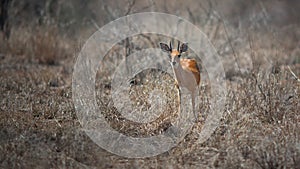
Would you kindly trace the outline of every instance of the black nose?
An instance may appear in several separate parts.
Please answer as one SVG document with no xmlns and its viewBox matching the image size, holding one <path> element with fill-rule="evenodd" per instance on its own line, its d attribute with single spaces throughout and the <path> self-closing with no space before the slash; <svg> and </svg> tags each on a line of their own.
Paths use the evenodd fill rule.
<svg viewBox="0 0 300 169">
<path fill-rule="evenodd" d="M 173 66 L 177 63 L 175 62 L 171 62 Z"/>
</svg>

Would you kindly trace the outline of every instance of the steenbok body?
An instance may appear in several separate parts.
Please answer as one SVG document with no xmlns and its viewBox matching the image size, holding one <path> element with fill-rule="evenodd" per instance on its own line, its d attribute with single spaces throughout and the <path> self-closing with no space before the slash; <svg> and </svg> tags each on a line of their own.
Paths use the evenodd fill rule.
<svg viewBox="0 0 300 169">
<path fill-rule="evenodd" d="M 168 53 L 173 72 L 174 72 L 177 89 L 178 89 L 179 98 L 180 105 L 181 103 L 181 93 L 180 88 L 184 87 L 190 91 L 192 100 L 192 107 L 195 118 L 197 121 L 197 115 L 195 111 L 195 100 L 197 88 L 199 86 L 200 82 L 200 73 L 196 60 L 192 59 L 187 59 L 181 58 L 181 54 L 187 51 L 188 48 L 187 43 L 183 43 L 180 47 L 180 43 L 178 41 L 178 45 L 177 49 L 172 49 L 172 45 L 170 41 L 170 45 L 168 45 L 164 43 L 160 43 L 160 46 L 163 51 Z M 179 109 L 180 111 L 180 106 Z"/>
</svg>

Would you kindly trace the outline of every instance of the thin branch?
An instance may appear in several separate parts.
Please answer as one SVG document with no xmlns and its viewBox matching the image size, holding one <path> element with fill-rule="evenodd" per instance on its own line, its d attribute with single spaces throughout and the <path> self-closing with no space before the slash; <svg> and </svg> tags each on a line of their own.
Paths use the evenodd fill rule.
<svg viewBox="0 0 300 169">
<path fill-rule="evenodd" d="M 207 8 L 205 8 L 201 2 L 200 0 L 199 5 L 199 6 L 204 12 L 207 16 L 208 18 L 210 15 L 210 11 L 207 10 Z M 211 7 L 210 2 L 207 3 L 209 3 L 209 8 L 210 6 Z M 211 9 L 211 8 L 210 8 L 210 9 Z"/>
<path fill-rule="evenodd" d="M 140 36 L 146 39 L 151 43 L 152 47 L 155 47 L 156 46 L 155 42 L 152 41 L 150 37 L 151 36 L 149 36 L 145 34 L 140 34 Z"/>
<path fill-rule="evenodd" d="M 228 42 L 233 53 L 235 61 L 240 72 L 241 69 L 240 66 L 238 62 L 238 61 L 237 57 L 238 58 L 233 46 L 231 40 L 227 31 L 227 27 L 225 23 L 225 22 L 218 13 L 214 10 L 213 14 L 221 21 L 224 27 L 225 34 Z"/>
<path fill-rule="evenodd" d="M 218 24 L 214 27 L 216 28 L 212 31 L 213 33 L 211 35 L 210 39 L 212 40 L 216 39 L 217 35 L 219 31 L 221 23 L 220 25 L 219 21 Z"/>
<path fill-rule="evenodd" d="M 136 1 L 134 0 L 128 1 L 129 4 L 127 10 L 125 14 L 125 16 L 130 14 L 132 10 L 133 6 L 134 6 Z"/>
<path fill-rule="evenodd" d="M 300 80 L 296 75 L 291 69 L 290 66 L 287 66 L 290 72 L 297 81 L 300 82 Z"/>
<path fill-rule="evenodd" d="M 225 21 L 223 20 L 221 20 L 224 26 L 224 30 L 228 41 L 231 49 L 233 52 L 233 56 L 234 54 L 235 61 L 238 67 L 239 71 L 241 70 L 240 66 L 237 60 L 237 55 L 234 49 L 230 38 L 229 37 L 227 30 L 227 28 L 225 24 Z"/>
<path fill-rule="evenodd" d="M 98 31 L 100 28 L 99 26 L 94 19 L 90 19 L 90 20 L 93 24 Z"/>
<path fill-rule="evenodd" d="M 249 45 L 251 52 L 250 53 L 252 54 L 250 54 L 252 62 L 252 68 L 254 71 L 254 64 L 255 66 L 257 65 L 253 63 L 255 60 L 255 55 L 253 43 L 253 39 L 251 37 L 250 32 L 248 32 L 248 37 Z"/>
<path fill-rule="evenodd" d="M 224 27 L 225 34 L 228 42 L 233 53 L 235 61 L 240 72 L 241 69 L 240 66 L 238 62 L 237 55 L 234 49 L 230 38 L 229 39 L 229 35 L 227 31 L 227 27 L 224 20 L 221 17 L 216 10 L 212 9 L 212 4 L 211 0 L 208 0 L 209 4 L 211 10 L 213 15 L 221 21 Z"/>
<path fill-rule="evenodd" d="M 140 8 L 140 9 L 133 11 L 133 13 L 136 13 L 143 12 L 148 9 L 150 9 L 151 13 L 152 12 L 156 11 L 154 10 L 155 4 L 156 3 L 152 0 L 148 0 L 151 2 L 149 4 L 145 6 Z"/>
<path fill-rule="evenodd" d="M 196 18 L 190 8 L 191 7 L 187 7 L 187 10 L 189 15 L 192 22 L 193 23 L 195 24 L 196 22 Z"/>
</svg>

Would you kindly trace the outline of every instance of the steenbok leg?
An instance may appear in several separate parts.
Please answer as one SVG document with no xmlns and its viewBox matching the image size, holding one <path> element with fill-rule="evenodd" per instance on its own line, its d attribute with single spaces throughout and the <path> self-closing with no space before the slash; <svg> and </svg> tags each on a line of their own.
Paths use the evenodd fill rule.
<svg viewBox="0 0 300 169">
<path fill-rule="evenodd" d="M 195 95 L 196 97 L 195 92 L 193 92 L 191 93 L 192 101 L 192 108 L 195 119 L 196 122 L 198 120 L 195 109 Z"/>
</svg>

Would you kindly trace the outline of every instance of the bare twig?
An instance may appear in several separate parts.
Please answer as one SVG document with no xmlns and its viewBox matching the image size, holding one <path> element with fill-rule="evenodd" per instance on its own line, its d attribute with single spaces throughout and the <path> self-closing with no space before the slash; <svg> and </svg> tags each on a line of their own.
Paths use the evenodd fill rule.
<svg viewBox="0 0 300 169">
<path fill-rule="evenodd" d="M 253 69 L 255 68 L 259 69 L 259 65 L 254 63 L 253 62 L 255 62 L 255 53 L 256 55 L 255 51 L 253 43 L 254 44 L 252 37 L 251 39 L 251 35 L 249 31 L 248 33 L 248 37 L 250 52 L 251 59 L 252 61 L 252 67 L 253 65 L 252 70 L 256 70 L 257 69 Z"/>
<path fill-rule="evenodd" d="M 215 27 L 216 28 L 211 31 L 212 32 L 210 38 L 211 40 L 216 39 L 217 35 L 219 31 L 221 23 L 220 25 L 219 21 Z"/>
<path fill-rule="evenodd" d="M 287 66 L 290 72 L 293 76 L 295 79 L 296 80 L 299 82 L 300 82 L 300 80 L 296 75 L 291 69 L 290 66 Z"/>
<path fill-rule="evenodd" d="M 263 95 L 265 101 L 267 98 L 267 97 L 264 92 L 262 88 L 262 85 L 258 83 L 258 78 L 254 73 L 253 75 L 255 82 L 255 86 L 256 84 L 261 94 Z"/>
<path fill-rule="evenodd" d="M 151 13 L 152 12 L 156 11 L 154 10 L 155 4 L 154 0 L 149 0 L 150 3 L 149 4 L 145 6 L 140 8 L 140 9 L 134 11 L 133 13 L 145 12 L 145 10 L 150 9 Z"/>
<path fill-rule="evenodd" d="M 125 16 L 130 14 L 132 10 L 133 6 L 134 6 L 136 1 L 134 0 L 129 0 L 128 3 L 129 3 L 128 6 L 127 10 L 125 14 Z"/>
<path fill-rule="evenodd" d="M 93 24 L 98 31 L 100 28 L 98 24 L 96 23 L 94 19 L 90 19 L 90 20 Z"/>
<path fill-rule="evenodd" d="M 203 6 L 202 2 L 200 0 L 199 5 L 199 7 L 203 10 L 206 15 L 209 16 L 210 14 L 210 13 L 207 9 L 207 8 Z M 209 4 L 211 3 L 209 2 L 208 2 Z M 211 7 L 211 6 L 210 5 L 210 7 Z"/>
<path fill-rule="evenodd" d="M 221 20 L 224 26 L 224 30 L 228 41 L 231 49 L 233 53 L 235 60 L 236 63 L 240 72 L 241 69 L 237 60 L 237 55 L 234 49 L 230 38 L 228 34 L 226 25 L 225 24 L 224 20 Z"/>
<path fill-rule="evenodd" d="M 140 34 L 140 36 L 148 40 L 152 46 L 153 47 L 157 46 L 156 45 L 156 43 L 155 42 L 151 40 L 151 37 L 145 34 Z"/>
<path fill-rule="evenodd" d="M 222 23 L 224 27 L 225 34 L 230 47 L 233 53 L 235 61 L 240 72 L 241 69 L 240 66 L 238 62 L 237 55 L 233 46 L 227 30 L 227 26 L 226 26 L 225 22 L 221 17 L 215 10 L 213 13 Z"/>
<path fill-rule="evenodd" d="M 248 33 L 248 37 L 249 45 L 251 52 L 251 59 L 254 60 L 254 53 L 253 46 L 253 42 L 251 38 L 249 31 Z"/>
<path fill-rule="evenodd" d="M 192 23 L 196 23 L 196 18 L 190 8 L 191 7 L 187 7 L 187 10 L 189 15 L 192 22 Z"/>
</svg>

